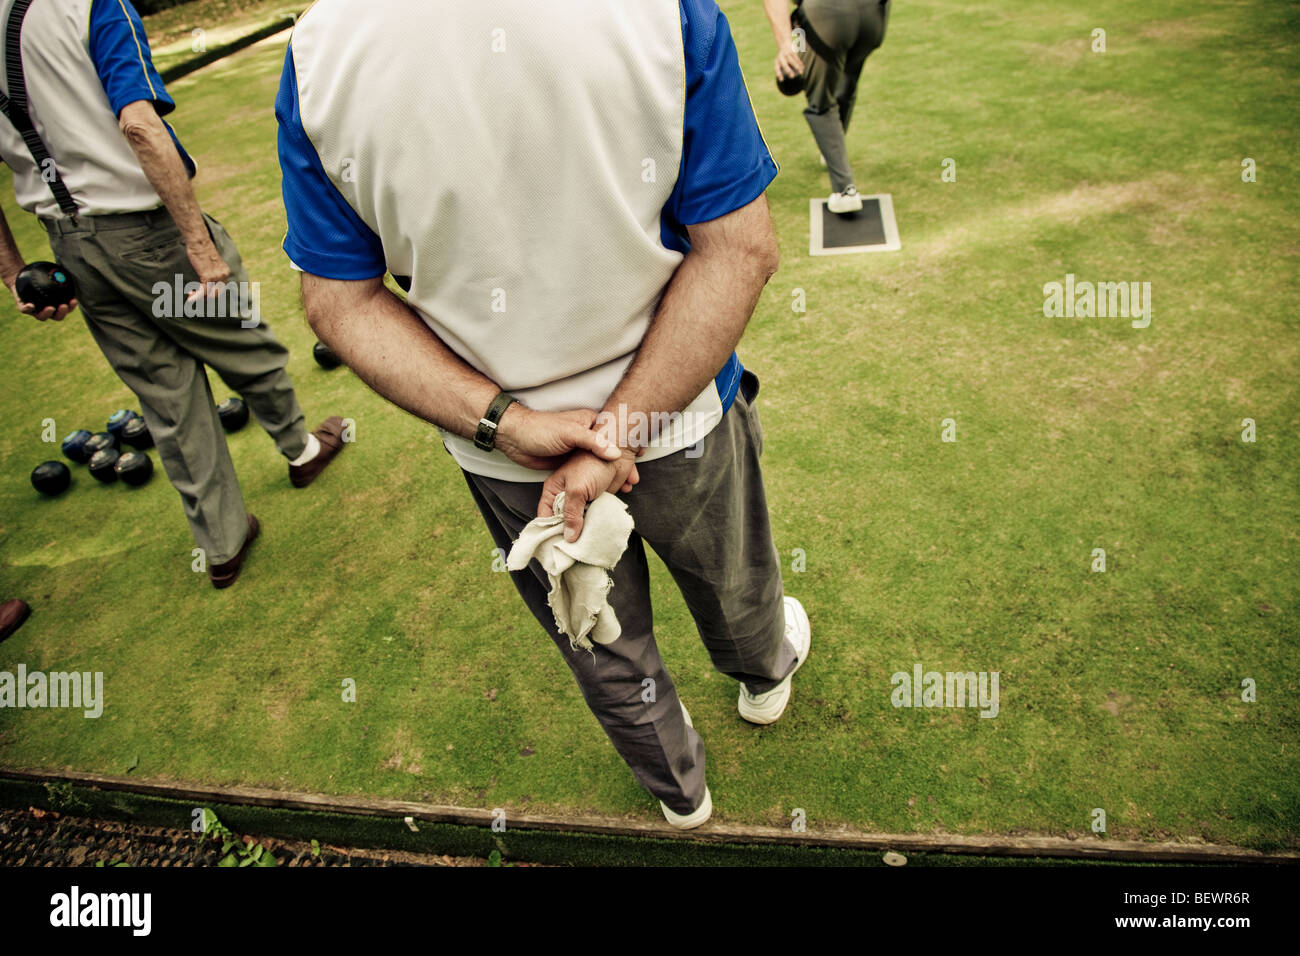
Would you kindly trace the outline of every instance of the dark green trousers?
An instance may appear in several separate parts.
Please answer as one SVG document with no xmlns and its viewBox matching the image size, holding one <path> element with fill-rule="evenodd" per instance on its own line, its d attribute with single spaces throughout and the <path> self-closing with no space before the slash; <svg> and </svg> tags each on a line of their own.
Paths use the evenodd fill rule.
<svg viewBox="0 0 1300 956">
<path fill-rule="evenodd" d="M 229 388 L 244 398 L 253 416 L 272 437 L 281 453 L 292 461 L 306 449 L 308 431 L 285 366 L 289 354 L 254 309 L 245 309 L 239 297 L 230 298 L 223 317 L 212 304 L 206 316 L 186 317 L 177 306 L 176 286 L 197 280 L 177 228 L 167 210 L 44 221 L 56 260 L 74 277 L 85 322 L 111 367 L 138 398 L 162 465 L 181 498 L 196 544 L 205 550 L 208 565 L 227 561 L 237 553 L 247 534 L 247 513 L 204 366 L 212 367 Z M 233 241 L 219 223 L 205 216 L 215 245 L 231 269 L 231 281 L 250 289 L 248 275 Z"/>
</svg>

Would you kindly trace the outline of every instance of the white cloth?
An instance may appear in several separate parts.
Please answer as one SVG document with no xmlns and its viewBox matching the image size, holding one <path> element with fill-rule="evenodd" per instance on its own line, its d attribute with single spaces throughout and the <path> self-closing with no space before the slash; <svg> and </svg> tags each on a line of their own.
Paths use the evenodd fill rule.
<svg viewBox="0 0 1300 956">
<path fill-rule="evenodd" d="M 553 517 L 533 519 L 522 529 L 507 558 L 507 568 L 512 571 L 523 570 L 535 557 L 547 573 L 551 588 L 547 598 L 559 631 L 569 637 L 572 648 L 592 651 L 592 642 L 609 645 L 621 635 L 621 628 L 607 597 L 613 583 L 609 575 L 626 549 L 634 523 L 623 501 L 607 491 L 588 504 L 581 533 L 576 541 L 569 542 L 564 539 L 564 495 L 562 491 L 555 499 Z"/>
</svg>

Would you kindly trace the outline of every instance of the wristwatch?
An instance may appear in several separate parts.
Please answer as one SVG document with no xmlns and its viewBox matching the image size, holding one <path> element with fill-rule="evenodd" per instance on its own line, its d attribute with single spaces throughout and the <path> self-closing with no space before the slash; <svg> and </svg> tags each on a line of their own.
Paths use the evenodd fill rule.
<svg viewBox="0 0 1300 956">
<path fill-rule="evenodd" d="M 485 451 L 490 451 L 494 449 L 497 427 L 502 416 L 506 410 L 517 399 L 502 390 L 493 400 L 479 422 L 474 439 L 475 446 Z"/>
</svg>

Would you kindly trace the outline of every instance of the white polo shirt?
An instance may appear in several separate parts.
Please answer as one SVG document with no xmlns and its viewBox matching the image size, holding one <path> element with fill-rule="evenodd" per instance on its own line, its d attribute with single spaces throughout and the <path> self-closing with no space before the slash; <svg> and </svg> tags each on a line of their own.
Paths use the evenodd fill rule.
<svg viewBox="0 0 1300 956">
<path fill-rule="evenodd" d="M 28 98 L 28 112 L 80 214 L 93 215 L 140 211 L 157 208 L 162 204 L 117 124 L 119 113 L 129 102 L 151 100 L 161 116 L 171 112 L 175 107 L 152 63 L 150 50 L 139 15 L 128 0 L 36 0 L 26 14 L 22 30 L 21 50 Z M 12 169 L 18 206 L 45 219 L 64 216 L 22 138 L 7 117 L 0 115 L 0 159 Z M 7 22 L 14 0 L 0 0 L 0 36 Z M 178 150 L 192 177 L 195 165 L 172 132 Z M 0 83 L 8 96 L 7 69 L 0 69 Z"/>
<path fill-rule="evenodd" d="M 318 0 L 295 27 L 276 104 L 288 233 L 283 247 L 296 267 L 323 277 L 355 281 L 390 272 L 410 279 L 408 303 L 452 351 L 526 405 L 539 410 L 602 407 L 635 357 L 664 290 L 689 246 L 684 226 L 719 218 L 761 195 L 777 170 L 757 126 L 726 19 L 712 0 L 482 0 L 439 5 L 425 0 L 374 0 L 363 11 L 346 0 Z M 649 460 L 691 446 L 718 423 L 734 397 L 742 369 L 735 355 L 642 459 Z M 460 466 L 473 473 L 510 480 L 539 481 L 546 477 L 448 432 L 443 439 Z"/>
</svg>

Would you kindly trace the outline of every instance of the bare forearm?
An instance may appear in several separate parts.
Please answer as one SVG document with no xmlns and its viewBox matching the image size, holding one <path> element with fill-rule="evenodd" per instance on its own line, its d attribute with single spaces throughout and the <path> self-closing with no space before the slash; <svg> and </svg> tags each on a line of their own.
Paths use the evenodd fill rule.
<svg viewBox="0 0 1300 956">
<path fill-rule="evenodd" d="M 308 320 L 317 337 L 332 349 L 372 390 L 413 415 L 463 437 L 472 438 L 482 415 L 500 389 L 453 353 L 409 307 L 385 287 L 381 278 L 359 282 L 339 283 L 304 273 L 302 279 L 303 300 Z"/>
<path fill-rule="evenodd" d="M 761 196 L 751 204 L 715 222 L 691 228 L 692 247 L 669 284 L 635 359 L 605 405 L 602 422 L 634 420 L 661 421 L 661 415 L 680 411 L 690 404 L 717 374 L 741 338 L 765 284 L 778 266 L 777 247 L 765 198 Z M 628 425 L 626 439 L 635 439 L 638 430 Z"/>
<path fill-rule="evenodd" d="M 778 48 L 783 48 L 789 45 L 792 39 L 792 31 L 790 23 L 790 8 L 788 0 L 764 0 L 764 9 L 771 26 L 772 32 Z"/>
<path fill-rule="evenodd" d="M 142 169 L 180 230 L 184 243 L 189 247 L 211 241 L 186 169 L 174 142 L 152 104 L 147 101 L 138 101 L 123 108 L 119 118 L 119 124 L 124 136 L 136 155 Z"/>
<path fill-rule="evenodd" d="M 19 272 L 24 268 L 25 262 L 13 236 L 3 212 L 0 212 L 0 276 L 6 287 L 12 288 Z"/>
<path fill-rule="evenodd" d="M 676 272 L 661 301 L 660 307 L 632 365 L 603 408 L 623 421 L 630 415 L 650 416 L 649 421 L 657 420 L 655 413 L 679 412 L 694 400 L 723 365 L 742 335 L 765 279 L 757 271 L 703 256 L 688 255 Z"/>
</svg>

